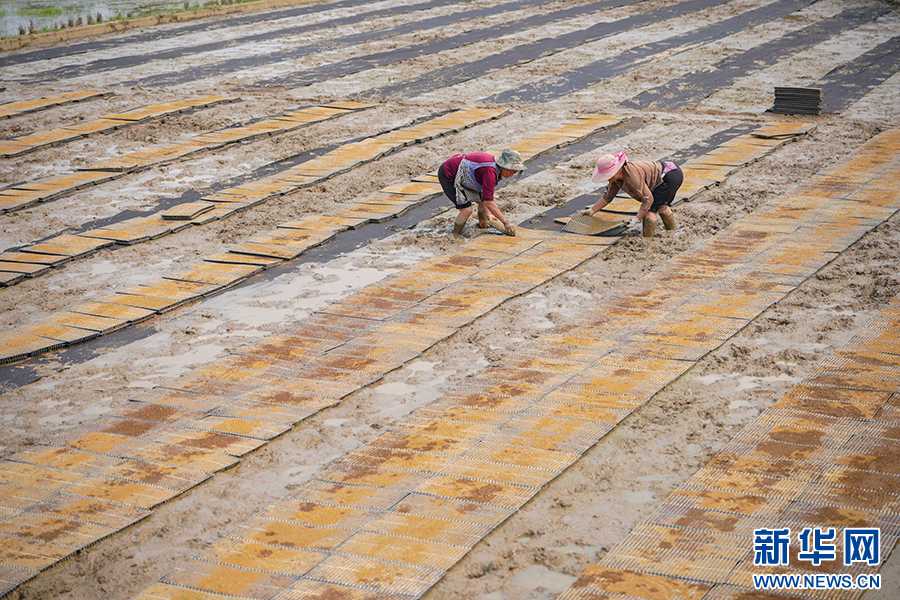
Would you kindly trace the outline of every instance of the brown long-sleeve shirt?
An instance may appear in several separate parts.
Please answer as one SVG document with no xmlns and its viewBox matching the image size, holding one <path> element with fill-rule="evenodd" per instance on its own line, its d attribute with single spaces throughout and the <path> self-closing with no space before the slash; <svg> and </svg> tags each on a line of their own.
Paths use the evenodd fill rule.
<svg viewBox="0 0 900 600">
<path fill-rule="evenodd" d="M 610 182 L 601 199 L 608 203 L 612 201 L 621 188 L 630 196 L 641 203 L 641 209 L 646 211 L 652 207 L 653 199 L 652 190 L 662 184 L 662 166 L 659 162 L 637 161 L 628 161 L 621 167 L 624 177 L 622 181 Z"/>
</svg>

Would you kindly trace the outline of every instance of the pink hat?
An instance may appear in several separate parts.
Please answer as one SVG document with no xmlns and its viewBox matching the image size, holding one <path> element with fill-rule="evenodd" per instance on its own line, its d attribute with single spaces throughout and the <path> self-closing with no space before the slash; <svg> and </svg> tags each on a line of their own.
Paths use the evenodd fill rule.
<svg viewBox="0 0 900 600">
<path fill-rule="evenodd" d="M 607 181 L 617 173 L 621 167 L 627 160 L 627 153 L 623 151 L 614 156 L 609 154 L 602 155 L 597 161 L 596 166 L 591 178 L 594 183 L 601 183 Z"/>
</svg>

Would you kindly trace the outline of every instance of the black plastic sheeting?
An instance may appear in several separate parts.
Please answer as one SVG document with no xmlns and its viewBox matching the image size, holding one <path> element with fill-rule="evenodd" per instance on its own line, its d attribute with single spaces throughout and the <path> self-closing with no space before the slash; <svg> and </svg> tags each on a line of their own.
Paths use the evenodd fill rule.
<svg viewBox="0 0 900 600">
<path fill-rule="evenodd" d="M 674 110 L 697 104 L 717 90 L 728 86 L 738 79 L 773 65 L 788 56 L 801 52 L 843 32 L 873 20 L 889 11 L 891 7 L 884 5 L 852 8 L 826 20 L 795 31 L 719 62 L 712 69 L 691 73 L 671 80 L 662 86 L 648 90 L 619 104 L 626 108 L 657 110 Z"/>
<path fill-rule="evenodd" d="M 49 71 L 43 71 L 19 81 L 30 83 L 51 82 L 132 67 L 154 61 L 162 61 L 230 48 L 243 44 L 268 41 L 279 37 L 294 36 L 308 32 L 357 23 L 373 18 L 403 14 L 445 6 L 446 0 L 430 0 L 420 4 L 393 7 L 369 12 L 358 12 L 350 16 L 327 20 L 317 23 L 298 25 L 246 36 L 194 45 L 181 45 L 162 51 L 97 60 L 84 64 L 63 66 Z M 398 27 L 381 29 L 339 39 L 328 39 L 318 43 L 260 57 L 233 60 L 191 69 L 187 72 L 179 72 L 125 82 L 121 85 L 160 85 L 190 81 L 224 72 L 230 72 L 248 66 L 275 62 L 319 51 L 407 32 Z M 416 27 L 421 22 L 409 24 Z"/>
<path fill-rule="evenodd" d="M 337 148 L 338 144 L 321 147 L 291 156 L 276 162 L 267 164 L 250 173 L 244 174 L 215 184 L 204 190 L 189 189 L 179 196 L 159 199 L 154 202 L 153 206 L 143 210 L 126 210 L 111 216 L 93 220 L 65 230 L 66 233 L 76 235 L 95 229 L 104 227 L 137 217 L 146 217 L 185 203 L 201 201 L 202 197 L 228 188 L 237 187 L 244 183 L 257 180 L 291 168 Z M 23 246 L 8 248 L 3 251 L 15 251 L 27 246 L 43 242 L 56 237 L 59 233 L 54 233 L 44 238 L 31 241 Z M 347 142 L 359 141 L 365 138 L 358 138 Z"/>
<path fill-rule="evenodd" d="M 638 3 L 646 0 L 603 0 L 589 4 L 526 17 L 510 23 L 485 29 L 468 29 L 454 35 L 377 53 L 356 57 L 287 75 L 256 82 L 257 86 L 296 88 L 347 75 L 453 49 L 489 38 L 510 34 L 601 9 Z M 435 80 L 435 71 L 413 81 L 422 81 L 427 87 L 427 91 L 448 85 L 440 80 Z M 396 87 L 402 90 L 407 88 L 409 79 L 401 85 L 367 91 L 366 95 L 381 95 Z M 447 18 L 447 27 L 459 26 L 458 19 L 452 16 Z M 494 14 L 507 12 L 507 5 L 492 8 Z M 568 42 L 575 47 L 579 43 L 575 38 Z M 715 0 L 693 0 L 705 2 L 715 2 Z M 580 39 L 581 31 L 573 37 Z M 490 60 L 503 55 L 493 55 Z"/>
<path fill-rule="evenodd" d="M 171 26 L 163 29 L 155 28 L 145 28 L 133 34 L 117 36 L 111 39 L 95 40 L 88 42 L 68 44 L 0 57 L 0 68 L 11 65 L 16 65 L 130 45 L 157 41 L 175 37 L 217 30 L 223 28 L 254 24 L 263 21 L 289 18 L 344 8 L 366 6 L 370 3 L 365 0 L 342 0 L 337 2 L 306 4 L 300 6 L 274 10 L 270 12 L 249 14 L 197 22 L 180 26 Z"/>
<path fill-rule="evenodd" d="M 324 263 L 369 244 L 371 240 L 385 239 L 401 230 L 414 229 L 417 224 L 449 208 L 451 202 L 442 194 L 410 210 L 398 217 L 382 223 L 370 223 L 358 229 L 344 231 L 328 242 L 304 253 L 301 257 L 259 274 L 233 287 L 229 291 L 271 280 L 294 270 L 300 263 Z M 0 367 L 0 394 L 39 380 L 48 369 L 60 370 L 88 361 L 111 349 L 122 347 L 157 333 L 152 320 L 99 338 L 19 363 Z M 580 141 L 540 156 L 527 164 L 529 176 L 533 174 L 596 149 L 639 129 L 643 124 L 640 119 L 630 119 L 622 123 L 599 132 Z M 538 230 L 561 230 L 561 226 L 552 221 L 556 218 L 570 215 L 595 201 L 602 188 L 569 200 L 564 206 L 555 207 L 523 222 L 521 226 Z M 702 155 L 731 139 L 754 130 L 755 125 L 739 125 L 717 133 L 709 138 L 667 158 L 677 164 Z"/>
<path fill-rule="evenodd" d="M 144 322 L 75 346 L 44 354 L 39 357 L 10 365 L 0 366 L 0 395 L 40 380 L 48 372 L 64 370 L 72 366 L 86 362 L 112 349 L 118 348 L 148 337 L 156 333 L 156 329 L 148 323 Z"/>
<path fill-rule="evenodd" d="M 345 36 L 338 38 L 326 38 L 319 41 L 264 55 L 232 59 L 192 69 L 188 72 L 164 73 L 132 81 L 123 82 L 122 85 L 138 85 L 148 87 L 178 84 L 252 68 L 294 60 L 317 53 L 351 47 L 375 40 L 412 33 L 433 28 L 448 27 L 463 20 L 471 20 L 484 18 L 503 12 L 533 7 L 541 4 L 544 0 L 520 0 L 507 4 L 476 8 L 448 15 L 441 15 L 399 25 Z M 371 17 L 372 12 L 339 20 L 351 23 L 361 22 Z M 445 6 L 446 2 L 438 1 L 412 7 L 418 10 Z M 395 8 L 396 14 L 408 13 L 411 7 Z M 270 87 L 274 84 L 267 82 L 255 83 L 251 86 Z M 317 29 L 323 28 L 318 25 L 310 28 Z"/>
<path fill-rule="evenodd" d="M 385 239 L 401 230 L 414 228 L 418 224 L 451 207 L 451 202 L 441 193 L 430 200 L 411 209 L 399 217 L 380 223 L 369 223 L 357 229 L 342 231 L 331 240 L 322 245 L 304 252 L 301 256 L 286 263 L 256 275 L 232 287 L 229 291 L 271 280 L 283 274 L 291 272 L 301 263 L 323 263 L 369 244 L 371 240 Z M 12 365 L 0 366 L 0 394 L 39 380 L 49 370 L 61 370 L 90 360 L 111 349 L 121 347 L 148 337 L 157 332 L 152 320 L 64 349 L 46 354 Z M 640 120 L 635 119 L 601 131 L 577 142 L 542 155 L 527 163 L 529 176 L 557 164 L 588 152 L 640 127 Z M 500 187 L 506 185 L 507 181 L 501 181 Z"/>
<path fill-rule="evenodd" d="M 599 23 L 584 29 L 549 38 L 540 39 L 533 43 L 523 44 L 472 62 L 444 67 L 398 83 L 370 90 L 365 94 L 388 98 L 396 96 L 408 98 L 473 79 L 503 69 L 528 63 L 547 56 L 662 20 L 679 16 L 720 4 L 721 0 L 688 0 L 688 1 L 651 10 L 611 22 Z M 577 14 L 582 14 L 591 8 L 587 7 L 576 7 Z M 490 30 L 491 38 L 508 33 Z M 522 27 L 516 27 L 515 31 L 521 31 Z M 620 5 L 633 2 L 619 2 Z"/>
<path fill-rule="evenodd" d="M 352 143 L 417 124 L 447 114 L 445 111 L 424 116 L 393 129 L 366 136 L 345 140 L 337 144 L 323 146 L 299 153 L 262 166 L 251 172 L 242 174 L 216 183 L 203 190 L 189 189 L 179 196 L 159 199 L 155 201 L 153 206 L 141 211 L 133 210 L 126 210 L 111 216 L 84 223 L 76 227 L 67 229 L 66 232 L 76 235 L 94 229 L 104 227 L 133 218 L 151 215 L 185 203 L 201 201 L 202 197 L 226 189 L 240 186 L 245 183 L 255 181 L 285 171 L 331 151 L 342 145 Z M 32 241 L 25 245 L 44 242 L 59 234 L 55 233 L 45 238 Z M 19 248 L 8 248 L 7 250 L 16 250 Z"/>
<path fill-rule="evenodd" d="M 788 15 L 811 4 L 815 0 L 782 0 L 769 5 L 748 11 L 734 17 L 679 35 L 633 48 L 614 56 L 482 99 L 497 102 L 515 102 L 542 103 L 562 97 L 649 62 L 660 56 L 670 57 L 674 51 L 681 52 L 693 49 L 701 44 L 720 39 L 750 27 L 754 27 Z M 677 88 L 677 84 L 666 83 L 664 89 Z M 688 86 L 694 86 L 691 79 Z"/>
<path fill-rule="evenodd" d="M 823 89 L 824 112 L 839 112 L 848 107 L 877 86 L 900 70 L 900 36 L 896 36 L 860 56 L 832 70 L 815 85 Z"/>
<path fill-rule="evenodd" d="M 151 208 L 141 211 L 124 211 L 112 216 L 82 224 L 76 229 L 68 230 L 69 233 L 76 234 L 117 223 L 132 218 L 151 215 L 185 203 L 200 201 L 202 197 L 222 190 L 240 186 L 245 183 L 272 176 L 302 164 L 312 159 L 325 154 L 343 145 L 353 143 L 418 124 L 445 115 L 448 111 L 444 111 L 426 115 L 392 129 L 361 137 L 345 140 L 339 143 L 312 149 L 264 165 L 254 170 L 214 184 L 203 190 L 190 189 L 176 197 L 158 199 Z M 46 240 L 39 240 L 29 244 L 38 243 Z"/>
</svg>

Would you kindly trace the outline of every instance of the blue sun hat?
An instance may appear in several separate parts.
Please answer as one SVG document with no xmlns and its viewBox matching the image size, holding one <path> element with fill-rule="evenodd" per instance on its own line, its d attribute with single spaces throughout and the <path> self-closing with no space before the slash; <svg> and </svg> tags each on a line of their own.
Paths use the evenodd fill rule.
<svg viewBox="0 0 900 600">
<path fill-rule="evenodd" d="M 498 166 L 515 171 L 522 171 L 525 167 L 520 153 L 514 150 L 506 148 L 502 152 L 500 156 L 495 157 L 495 161 Z"/>
</svg>

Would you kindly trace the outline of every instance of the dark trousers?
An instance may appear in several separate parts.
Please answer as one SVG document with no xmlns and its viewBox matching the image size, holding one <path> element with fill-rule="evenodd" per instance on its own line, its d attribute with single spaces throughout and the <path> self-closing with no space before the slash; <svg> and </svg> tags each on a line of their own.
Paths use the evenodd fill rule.
<svg viewBox="0 0 900 600">
<path fill-rule="evenodd" d="M 664 206 L 669 206 L 674 200 L 678 190 L 682 184 L 684 176 L 680 167 L 676 167 L 675 169 L 670 171 L 663 176 L 663 182 L 652 191 L 653 201 L 650 211 L 656 213 Z"/>
<path fill-rule="evenodd" d="M 442 164 L 438 171 L 438 178 L 441 186 L 444 193 L 457 209 L 463 209 L 471 206 L 473 204 L 467 200 L 461 204 L 457 202 L 456 191 L 454 181 L 445 175 L 443 166 Z"/>
</svg>

